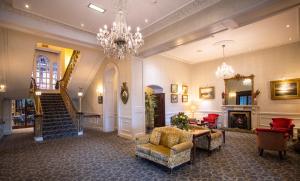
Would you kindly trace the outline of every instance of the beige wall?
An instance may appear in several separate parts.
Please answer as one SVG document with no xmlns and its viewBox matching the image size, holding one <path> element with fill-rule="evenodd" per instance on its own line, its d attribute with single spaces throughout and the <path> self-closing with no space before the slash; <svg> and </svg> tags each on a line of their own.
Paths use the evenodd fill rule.
<svg viewBox="0 0 300 181">
<path fill-rule="evenodd" d="M 258 98 L 258 106 L 260 107 L 260 111 L 265 112 L 275 112 L 296 113 L 300 113 L 300 100 L 271 100 L 270 91 L 270 81 L 288 78 L 300 78 L 300 63 L 299 59 L 300 55 L 300 42 L 288 45 L 282 46 L 239 55 L 226 58 L 226 63 L 232 66 L 236 73 L 247 75 L 254 74 L 254 90 L 260 89 L 261 93 Z M 198 88 L 201 86 L 215 86 L 216 95 L 215 99 L 206 101 L 197 99 L 200 110 L 221 110 L 221 102 L 222 104 L 221 94 L 224 90 L 224 81 L 216 78 L 215 74 L 216 68 L 224 61 L 220 58 L 219 60 L 206 62 L 192 66 L 191 73 L 192 71 L 192 82 L 194 95 L 198 95 Z"/>
<path fill-rule="evenodd" d="M 79 61 L 75 68 L 70 82 L 69 89 L 73 96 L 77 99 L 76 93 L 80 87 L 86 89 L 93 78 L 104 57 L 102 51 L 95 48 L 81 46 L 77 44 L 72 44 L 34 35 L 1 27 L 0 28 L 0 74 L 0 80 L 4 76 L 6 87 L 6 93 L 0 93 L 3 99 L 8 101 L 12 99 L 29 98 L 29 90 L 34 57 L 36 45 L 39 41 L 48 44 L 75 49 L 81 52 Z M 11 130 L 9 127 L 11 121 L 8 116 L 10 113 L 3 111 L 0 115 L 2 119 L 6 122 L 4 133 L 9 134 Z M 0 109 L 6 110 L 11 106 L 0 99 Z"/>
<path fill-rule="evenodd" d="M 104 56 L 102 52 L 95 48 L 84 47 L 74 44 L 67 43 L 55 40 L 37 36 L 30 34 L 4 28 L 0 27 L 0 63 L 4 65 L 4 73 L 6 81 L 7 87 L 7 91 L 4 95 L 4 97 L 9 98 L 25 98 L 29 96 L 29 91 L 30 79 L 33 66 L 33 63 L 36 45 L 38 42 L 42 42 L 48 44 L 75 49 L 81 51 L 81 56 L 79 61 L 73 73 L 73 77 L 70 83 L 70 89 L 75 91 L 73 92 L 78 91 L 78 87 L 86 88 L 94 76 L 94 75 L 101 63 Z M 0 75 L 2 75 L 1 71 Z"/>
<path fill-rule="evenodd" d="M 191 66 L 182 62 L 177 61 L 159 55 L 146 58 L 143 62 L 143 81 L 144 87 L 151 85 L 155 85 L 159 86 L 163 88 L 163 93 L 165 93 L 165 106 L 166 120 L 166 124 L 169 124 L 171 116 L 181 111 L 187 110 L 189 103 L 182 103 L 181 93 L 178 96 L 178 103 L 171 103 L 171 91 L 170 93 L 171 84 L 178 84 L 180 88 L 183 85 L 188 85 L 189 89 L 189 100 L 191 100 L 191 74 L 190 72 Z"/>
</svg>

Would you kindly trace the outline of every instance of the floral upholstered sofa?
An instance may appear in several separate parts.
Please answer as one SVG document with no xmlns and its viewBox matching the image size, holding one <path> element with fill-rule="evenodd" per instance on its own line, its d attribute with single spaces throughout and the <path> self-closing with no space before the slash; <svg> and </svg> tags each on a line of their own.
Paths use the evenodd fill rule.
<svg viewBox="0 0 300 181">
<path fill-rule="evenodd" d="M 175 167 L 184 163 L 190 161 L 191 149 L 193 146 L 192 139 L 192 135 L 186 131 L 184 131 L 174 127 L 160 127 L 154 129 L 151 134 L 136 138 L 136 156 L 150 160 L 170 168 L 170 172 Z"/>
</svg>

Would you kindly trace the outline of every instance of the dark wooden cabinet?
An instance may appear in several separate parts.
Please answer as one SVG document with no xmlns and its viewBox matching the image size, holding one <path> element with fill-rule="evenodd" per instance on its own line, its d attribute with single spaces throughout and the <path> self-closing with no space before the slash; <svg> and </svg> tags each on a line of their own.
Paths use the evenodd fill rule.
<svg viewBox="0 0 300 181">
<path fill-rule="evenodd" d="M 154 110 L 155 113 L 154 118 L 154 127 L 160 127 L 165 126 L 165 94 L 163 93 L 155 93 L 157 94 L 153 94 L 155 95 L 155 99 L 157 104 L 156 108 Z"/>
</svg>

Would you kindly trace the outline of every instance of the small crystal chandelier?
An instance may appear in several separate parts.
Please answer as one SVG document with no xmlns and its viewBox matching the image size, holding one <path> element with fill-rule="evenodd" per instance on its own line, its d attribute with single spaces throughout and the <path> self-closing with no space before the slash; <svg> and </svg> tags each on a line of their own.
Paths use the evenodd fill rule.
<svg viewBox="0 0 300 181">
<path fill-rule="evenodd" d="M 221 66 L 218 67 L 216 73 L 215 73 L 218 79 L 219 77 L 220 79 L 223 78 L 223 79 L 232 77 L 234 75 L 234 71 L 232 67 L 229 65 L 227 65 L 224 61 Z M 224 54 L 225 45 L 222 45 L 223 51 L 223 59 L 225 59 L 225 52 Z"/>
<path fill-rule="evenodd" d="M 137 54 L 137 50 L 144 44 L 144 41 L 139 27 L 137 27 L 136 31 L 134 34 L 129 31 L 131 31 L 131 27 L 127 25 L 126 18 L 126 14 L 123 7 L 126 2 L 125 0 L 119 0 L 119 5 L 117 14 L 111 30 L 109 32 L 107 25 L 104 25 L 104 29 L 100 28 L 98 33 L 97 34 L 97 43 L 104 49 L 104 53 L 109 56 L 112 57 L 120 59 L 124 59 L 128 54 L 135 55 Z"/>
</svg>

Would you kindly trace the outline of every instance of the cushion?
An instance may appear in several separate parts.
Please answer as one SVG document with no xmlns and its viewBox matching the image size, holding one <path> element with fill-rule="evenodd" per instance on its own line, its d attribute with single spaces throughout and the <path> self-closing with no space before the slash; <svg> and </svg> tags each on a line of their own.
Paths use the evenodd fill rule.
<svg viewBox="0 0 300 181">
<path fill-rule="evenodd" d="M 167 147 L 170 148 L 179 143 L 179 135 L 175 134 L 169 134 L 167 137 Z"/>
<path fill-rule="evenodd" d="M 154 144 L 155 145 L 159 145 L 161 137 L 161 132 L 157 131 L 152 131 L 150 138 L 150 143 Z"/>
<path fill-rule="evenodd" d="M 150 151 L 150 155 L 156 158 L 164 161 L 168 161 L 168 160 L 170 156 L 170 149 L 164 146 L 160 145 L 156 146 L 153 146 Z"/>
<path fill-rule="evenodd" d="M 152 144 L 148 143 L 149 144 L 145 144 L 137 145 L 136 147 L 136 151 L 139 152 L 146 154 L 150 154 L 150 150 L 152 146 Z"/>
</svg>

